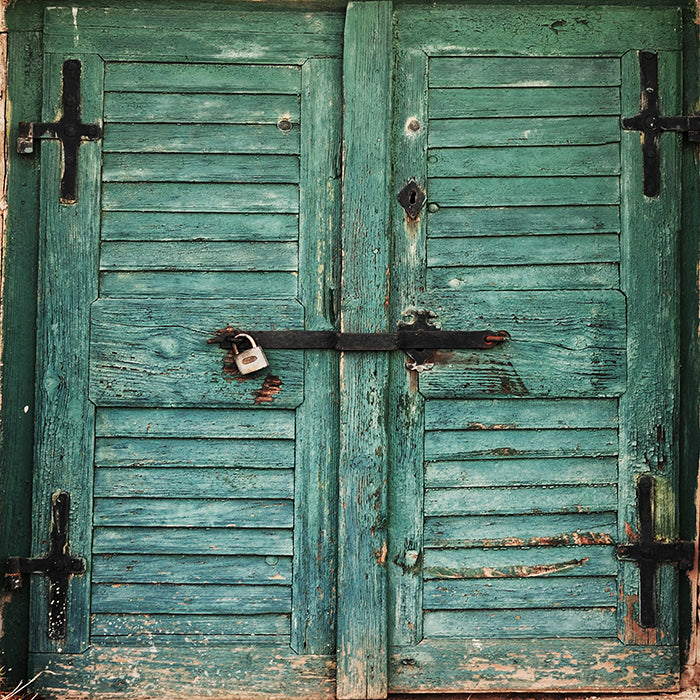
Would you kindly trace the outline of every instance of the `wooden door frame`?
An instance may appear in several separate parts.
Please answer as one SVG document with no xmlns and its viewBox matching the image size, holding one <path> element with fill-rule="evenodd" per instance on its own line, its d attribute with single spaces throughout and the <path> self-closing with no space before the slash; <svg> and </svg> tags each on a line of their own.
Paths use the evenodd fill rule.
<svg viewBox="0 0 700 700">
<path fill-rule="evenodd" d="M 9 129 L 2 128 L 3 150 L 0 167 L 0 222 L 2 281 L 2 424 L 0 461 L 0 561 L 9 555 L 29 555 L 31 518 L 31 485 L 34 421 L 34 372 L 37 275 L 38 188 L 38 159 L 18 156 L 14 148 L 18 120 L 37 118 L 41 107 L 42 64 L 41 39 L 41 13 L 48 0 L 17 0 L 7 13 L 8 21 L 5 25 L 5 2 L 0 8 L 0 121 L 8 117 Z M 681 371 L 680 476 L 681 537 L 697 541 L 698 521 L 697 492 L 700 445 L 698 390 L 700 383 L 700 362 L 698 348 L 698 263 L 700 176 L 696 147 L 684 143 L 682 159 L 681 312 Z M 28 626 L 28 585 L 19 592 L 0 591 L 0 667 L 6 668 L 6 683 L 14 684 L 26 676 Z M 683 681 L 686 686 L 700 686 L 700 636 L 697 623 L 697 590 L 700 579 L 697 566 L 681 580 L 681 632 L 685 652 Z M 696 16 L 700 11 L 688 4 L 684 6 L 684 114 L 700 106 L 700 23 Z M 307 2 L 310 8 L 318 5 L 343 7 L 346 0 L 330 0 L 326 2 Z M 636 2 L 619 1 L 620 5 L 639 6 Z M 71 5 L 89 5 L 88 0 L 82 0 Z M 648 3 L 652 5 L 667 5 L 676 3 Z"/>
</svg>

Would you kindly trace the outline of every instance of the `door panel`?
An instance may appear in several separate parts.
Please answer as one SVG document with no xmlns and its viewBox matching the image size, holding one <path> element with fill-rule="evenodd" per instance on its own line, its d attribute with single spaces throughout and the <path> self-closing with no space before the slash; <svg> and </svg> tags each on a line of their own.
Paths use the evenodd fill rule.
<svg viewBox="0 0 700 700">
<path fill-rule="evenodd" d="M 221 328 L 330 328 L 339 218 L 341 15 L 288 12 L 226 13 L 226 26 L 247 22 L 247 32 L 201 31 L 162 30 L 173 17 L 142 12 L 80 12 L 70 24 L 80 35 L 80 54 L 64 35 L 64 10 L 47 10 L 47 118 L 60 112 L 61 67 L 67 57 L 82 61 L 83 119 L 103 125 L 104 139 L 81 146 L 78 203 L 60 205 L 49 156 L 60 159 L 60 147 L 47 141 L 43 172 L 45 310 L 40 335 L 65 328 L 66 340 L 53 344 L 42 386 L 56 373 L 70 400 L 83 402 L 71 412 L 56 445 L 39 437 L 36 509 L 44 512 L 53 492 L 68 491 L 72 497 L 71 550 L 88 561 L 88 575 L 72 579 L 67 643 L 45 636 L 45 591 L 36 590 L 35 665 L 57 672 L 45 685 L 48 694 L 63 694 L 64 689 L 181 696 L 192 682 L 208 693 L 329 697 L 334 653 L 337 495 L 337 358 L 328 353 L 270 351 L 266 372 L 245 377 L 235 372 L 232 352 L 206 342 Z M 65 413 L 52 384 L 43 403 L 43 421 Z M 147 35 L 182 36 L 168 47 L 134 39 L 148 25 Z M 187 682 L 164 680 L 175 659 L 189 669 Z M 194 33 L 201 49 L 193 63 L 185 51 Z M 78 356 L 73 376 L 65 376 L 65 357 Z M 313 36 L 302 41 L 286 32 L 290 25 Z M 64 319 L 72 319 L 84 343 L 78 350 L 75 331 Z M 81 443 L 73 447 L 75 427 L 82 429 Z M 37 538 L 50 529 L 44 514 Z M 126 31 L 132 48 L 118 47 Z M 147 666 L 153 682 L 141 680 Z M 66 283 L 55 285 L 56 271 Z"/>
<path fill-rule="evenodd" d="M 639 111 L 639 48 L 659 51 L 663 112 L 677 109 L 678 51 L 677 11 L 610 8 L 600 17 L 581 8 L 432 7 L 383 1 L 350 3 L 343 12 L 238 6 L 235 10 L 174 11 L 49 9 L 45 14 L 45 122 L 60 117 L 62 61 L 82 61 L 82 121 L 103 126 L 102 140 L 81 144 L 77 204 L 59 203 L 60 145 L 42 143 L 42 228 L 34 549 L 43 554 L 56 493 L 71 493 L 70 552 L 87 560 L 87 574 L 70 579 L 66 640 L 47 637 L 47 582 L 34 584 L 32 659 L 43 695 L 180 696 L 380 699 L 390 692 L 672 689 L 678 683 L 676 572 L 668 565 L 657 570 L 657 625 L 639 625 L 639 568 L 616 556 L 616 546 L 639 536 L 635 486 L 642 473 L 655 477 L 657 537 L 675 538 L 675 349 L 675 266 L 677 141 L 662 136 L 662 196 L 642 196 L 640 136 L 620 129 L 620 118 Z M 505 330 L 508 342 L 486 350 L 439 350 L 426 372 L 410 371 L 404 354 L 271 350 L 268 370 L 245 377 L 235 373 L 232 354 L 207 341 L 221 328 L 388 332 L 418 309 L 429 309 L 444 330 Z M 395 195 L 413 178 L 428 196 L 419 218 L 408 220 Z"/>
<path fill-rule="evenodd" d="M 669 331 L 675 325 L 673 306 L 659 313 L 657 300 L 673 298 L 675 279 L 668 276 L 678 213 L 667 192 L 665 204 L 642 197 L 638 137 L 620 130 L 620 117 L 639 110 L 639 84 L 636 49 L 651 42 L 673 50 L 665 30 L 676 21 L 674 11 L 646 25 L 647 39 L 625 35 L 624 46 L 602 40 L 603 27 L 581 29 L 573 16 L 560 9 L 526 18 L 483 8 L 445 8 L 438 14 L 413 7 L 396 10 L 395 141 L 396 192 L 412 177 L 426 191 L 427 203 L 419 221 L 410 221 L 395 204 L 393 228 L 397 254 L 410 260 L 412 275 L 403 274 L 402 308 L 429 308 L 442 328 L 506 330 L 511 339 L 491 351 L 438 351 L 432 368 L 407 383 L 397 375 L 397 423 L 410 425 L 414 448 L 410 470 L 397 460 L 390 520 L 390 628 L 393 642 L 388 687 L 397 692 L 628 687 L 653 688 L 677 684 L 675 656 L 650 644 L 675 645 L 673 622 L 659 618 L 656 630 L 639 626 L 637 565 L 619 561 L 614 545 L 635 538 L 639 525 L 634 491 L 639 473 L 652 473 L 661 489 L 666 487 L 668 462 L 660 469 L 637 448 L 640 442 L 670 461 L 673 449 L 653 438 L 652 420 L 673 427 L 675 361 L 665 350 L 664 380 L 642 367 L 638 333 L 649 326 L 650 314 Z M 671 86 L 676 55 L 660 53 Z M 663 144 L 668 167 L 674 171 L 674 142 Z M 665 95 L 667 109 L 676 109 L 673 90 Z M 647 214 L 655 218 L 655 229 L 642 222 Z M 602 651 L 616 662 L 601 666 Z M 655 407 L 644 411 L 646 393 Z"/>
</svg>

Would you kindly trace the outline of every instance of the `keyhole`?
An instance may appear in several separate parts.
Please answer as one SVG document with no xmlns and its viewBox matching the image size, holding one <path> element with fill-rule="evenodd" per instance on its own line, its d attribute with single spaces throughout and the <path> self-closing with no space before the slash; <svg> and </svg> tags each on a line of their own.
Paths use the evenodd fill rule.
<svg viewBox="0 0 700 700">
<path fill-rule="evenodd" d="M 411 205 L 415 205 L 417 199 L 417 195 L 415 191 L 411 191 L 409 195 L 409 202 Z"/>
</svg>

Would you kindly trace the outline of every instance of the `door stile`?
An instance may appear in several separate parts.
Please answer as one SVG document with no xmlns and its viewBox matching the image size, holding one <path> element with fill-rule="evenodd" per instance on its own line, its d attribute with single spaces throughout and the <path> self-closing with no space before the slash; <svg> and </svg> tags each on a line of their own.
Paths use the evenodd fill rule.
<svg viewBox="0 0 700 700">
<path fill-rule="evenodd" d="M 300 654 L 330 654 L 335 652 L 336 637 L 337 511 L 338 400 L 338 353 L 308 349 L 304 354 L 305 397 L 296 414 L 295 525 L 292 620 L 292 648 Z M 335 59 L 311 59 L 302 66 L 302 113 L 299 242 L 299 280 L 300 298 L 305 310 L 305 329 L 310 330 L 332 330 L 335 316 L 333 291 L 338 288 L 337 252 L 340 244 L 342 115 L 341 62 Z"/>
<path fill-rule="evenodd" d="M 388 358 L 386 353 L 343 353 L 340 362 L 340 418 L 337 682 L 337 698 L 383 698 L 387 691 L 387 580 L 386 488 L 388 463 L 387 434 Z M 391 1 L 348 3 L 344 43 L 344 167 L 342 249 L 341 331 L 349 332 L 384 332 L 389 330 L 389 264 L 390 260 L 389 199 L 391 94 Z"/>
<path fill-rule="evenodd" d="M 60 184 L 63 167 L 62 147 L 58 141 L 44 140 L 42 144 L 39 287 L 38 302 L 36 403 L 37 407 L 34 476 L 33 555 L 41 557 L 47 552 L 52 515 L 51 501 L 60 491 L 70 494 L 68 537 L 71 555 L 85 559 L 87 570 L 84 575 L 70 577 L 68 586 L 66 638 L 50 639 L 48 633 L 49 581 L 43 576 L 34 576 L 31 598 L 32 620 L 30 648 L 34 652 L 58 652 L 79 653 L 87 648 L 89 637 L 90 570 L 94 425 L 94 406 L 88 398 L 89 322 L 90 304 L 97 298 L 98 280 L 101 141 L 83 142 L 79 148 L 76 204 L 60 203 Z M 78 58 L 81 62 L 81 115 L 83 123 L 102 124 L 103 61 L 95 55 L 71 56 L 48 53 L 45 57 L 43 122 L 55 122 L 62 114 L 62 70 L 65 59 Z"/>
<path fill-rule="evenodd" d="M 628 332 L 627 345 L 627 390 L 620 399 L 620 417 L 619 542 L 633 541 L 640 531 L 635 492 L 640 474 L 650 474 L 654 480 L 654 528 L 656 539 L 672 540 L 678 536 L 677 473 L 678 456 L 677 441 L 678 350 L 675 340 L 678 336 L 678 233 L 680 229 L 678 186 L 680 179 L 680 135 L 664 134 L 660 137 L 661 191 L 658 197 L 644 197 L 642 178 L 642 151 L 638 131 L 621 131 L 621 288 L 627 299 Z M 656 627 L 641 627 L 639 598 L 640 570 L 634 562 L 620 562 L 620 639 L 629 644 L 677 645 L 677 571 L 672 565 L 659 565 L 656 572 Z M 679 53 L 659 52 L 659 97 L 662 114 L 677 114 L 680 108 L 680 89 Z M 622 56 L 622 116 L 635 115 L 640 109 L 640 74 L 638 52 L 630 51 Z"/>
<path fill-rule="evenodd" d="M 423 486 L 424 400 L 419 391 L 419 374 L 407 369 L 404 354 L 393 354 L 390 363 L 390 402 L 395 418 L 390 427 L 389 489 L 389 549 L 388 566 L 389 588 L 389 647 L 417 644 L 422 638 L 423 596 L 422 562 L 423 558 Z M 394 78 L 393 167 L 394 178 L 391 193 L 394 256 L 391 269 L 391 300 L 392 318 L 398 321 L 409 311 L 420 308 L 420 297 L 425 288 L 427 206 L 416 220 L 410 220 L 395 197 L 409 180 L 414 179 L 423 192 L 427 190 L 426 156 L 427 148 L 427 72 L 428 58 L 423 51 L 397 52 Z"/>
</svg>

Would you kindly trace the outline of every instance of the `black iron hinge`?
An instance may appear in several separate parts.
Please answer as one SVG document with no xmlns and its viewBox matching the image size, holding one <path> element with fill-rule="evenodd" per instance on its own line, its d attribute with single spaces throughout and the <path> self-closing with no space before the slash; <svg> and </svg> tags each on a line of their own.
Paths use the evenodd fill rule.
<svg viewBox="0 0 700 700">
<path fill-rule="evenodd" d="M 63 170 L 60 187 L 60 202 L 66 204 L 74 204 L 77 200 L 77 180 L 79 147 L 84 140 L 98 140 L 101 136 L 101 127 L 96 124 L 83 124 L 81 117 L 81 62 L 77 60 L 66 60 L 63 65 L 62 104 L 63 114 L 59 120 L 51 123 L 37 122 L 20 122 L 17 143 L 17 151 L 21 154 L 33 154 L 35 138 L 54 138 L 61 142 L 63 151 Z"/>
<path fill-rule="evenodd" d="M 49 551 L 46 557 L 38 558 L 13 557 L 7 558 L 5 578 L 7 587 L 11 590 L 19 590 L 22 585 L 22 575 L 38 573 L 46 576 L 49 580 L 48 638 L 58 640 L 66 638 L 67 605 L 69 580 L 72 576 L 84 574 L 86 569 L 84 559 L 71 556 L 68 535 L 68 529 L 70 505 L 70 495 L 65 492 L 57 492 L 52 498 L 52 516 Z"/>
<path fill-rule="evenodd" d="M 690 141 L 700 142 L 700 115 L 669 117 L 661 116 L 659 106 L 658 55 L 652 52 L 642 51 L 639 55 L 641 82 L 640 112 L 635 116 L 622 119 L 622 128 L 626 130 L 636 130 L 641 132 L 642 138 L 643 170 L 643 193 L 648 197 L 658 197 L 660 193 L 660 161 L 659 146 L 661 132 L 686 132 Z"/>
<path fill-rule="evenodd" d="M 688 570 L 693 567 L 695 559 L 695 543 L 687 541 L 665 541 L 655 539 L 653 515 L 654 480 L 651 475 L 646 474 L 639 477 L 636 491 L 639 522 L 639 536 L 636 542 L 618 545 L 616 554 L 620 559 L 635 561 L 639 565 L 640 584 L 639 589 L 640 623 L 642 627 L 651 628 L 656 626 L 656 605 L 655 576 L 657 566 L 662 563 L 674 563 L 682 570 Z"/>
</svg>

